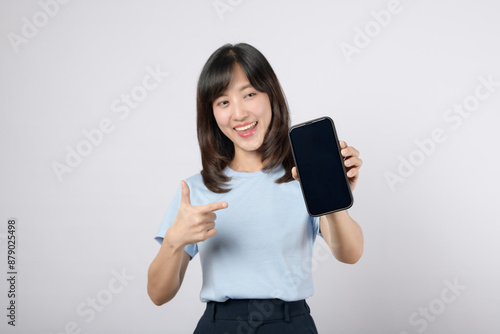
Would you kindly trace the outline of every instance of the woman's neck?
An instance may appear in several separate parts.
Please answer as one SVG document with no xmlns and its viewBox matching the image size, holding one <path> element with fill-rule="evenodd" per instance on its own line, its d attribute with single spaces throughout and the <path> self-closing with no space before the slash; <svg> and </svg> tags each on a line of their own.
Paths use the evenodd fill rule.
<svg viewBox="0 0 500 334">
<path fill-rule="evenodd" d="M 262 154 L 258 152 L 246 152 L 243 154 L 235 154 L 235 156 L 229 165 L 230 168 L 238 172 L 246 172 L 250 173 L 260 171 L 264 168 L 265 163 L 262 160 Z"/>
</svg>

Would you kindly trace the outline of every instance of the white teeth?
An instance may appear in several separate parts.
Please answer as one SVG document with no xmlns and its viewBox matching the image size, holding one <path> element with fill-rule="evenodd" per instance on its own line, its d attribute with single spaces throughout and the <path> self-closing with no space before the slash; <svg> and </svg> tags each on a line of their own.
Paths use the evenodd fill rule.
<svg viewBox="0 0 500 334">
<path fill-rule="evenodd" d="M 234 129 L 237 131 L 243 131 L 247 130 L 251 128 L 257 124 L 257 122 L 254 122 L 250 124 L 249 125 L 237 128 Z"/>
</svg>

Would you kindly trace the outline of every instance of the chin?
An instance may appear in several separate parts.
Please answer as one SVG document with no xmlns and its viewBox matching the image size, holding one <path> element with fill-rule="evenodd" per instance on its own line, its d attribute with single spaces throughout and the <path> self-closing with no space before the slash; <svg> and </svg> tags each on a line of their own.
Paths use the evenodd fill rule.
<svg viewBox="0 0 500 334">
<path fill-rule="evenodd" d="M 263 141 L 260 141 L 256 143 L 249 143 L 246 145 L 239 146 L 243 149 L 243 150 L 249 152 L 253 152 L 259 150 L 263 143 Z"/>
</svg>

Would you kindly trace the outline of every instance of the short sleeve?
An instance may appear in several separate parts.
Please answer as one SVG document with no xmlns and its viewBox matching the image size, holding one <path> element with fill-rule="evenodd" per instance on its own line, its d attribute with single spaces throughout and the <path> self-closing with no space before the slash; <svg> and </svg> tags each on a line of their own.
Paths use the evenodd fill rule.
<svg viewBox="0 0 500 334">
<path fill-rule="evenodd" d="M 321 232 L 320 229 L 320 217 L 314 217 L 310 216 L 310 220 L 311 218 L 312 220 L 314 235 L 318 235 L 322 237 L 323 237 Z"/>
<path fill-rule="evenodd" d="M 162 244 L 165 235 L 167 231 L 172 225 L 177 215 L 180 206 L 181 194 L 181 187 L 179 187 L 172 201 L 163 218 L 161 222 L 157 234 L 156 232 L 155 240 Z M 191 259 L 198 253 L 198 248 L 197 244 L 190 244 L 185 246 L 184 250 L 187 252 Z"/>
</svg>

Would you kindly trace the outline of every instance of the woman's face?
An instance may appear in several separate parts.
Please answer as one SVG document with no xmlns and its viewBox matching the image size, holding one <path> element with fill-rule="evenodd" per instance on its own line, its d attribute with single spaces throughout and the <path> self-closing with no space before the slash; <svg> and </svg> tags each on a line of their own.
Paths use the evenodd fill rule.
<svg viewBox="0 0 500 334">
<path fill-rule="evenodd" d="M 258 149 L 262 146 L 263 142 L 271 121 L 272 115 L 272 110 L 268 94 L 257 90 L 251 85 L 243 70 L 239 64 L 236 64 L 233 69 L 232 79 L 226 91 L 214 101 L 213 106 L 214 117 L 221 131 L 233 142 L 235 150 L 235 158 L 245 154 L 251 153 L 256 154 Z"/>
</svg>

